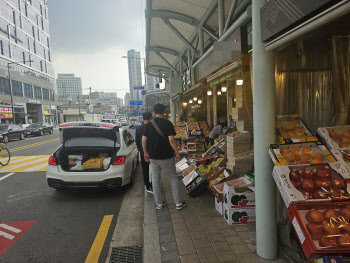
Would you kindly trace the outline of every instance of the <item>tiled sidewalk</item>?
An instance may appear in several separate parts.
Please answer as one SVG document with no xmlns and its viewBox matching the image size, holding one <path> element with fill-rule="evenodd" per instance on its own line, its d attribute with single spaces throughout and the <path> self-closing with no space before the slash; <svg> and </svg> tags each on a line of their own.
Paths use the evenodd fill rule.
<svg viewBox="0 0 350 263">
<path fill-rule="evenodd" d="M 185 208 L 179 211 L 175 209 L 172 196 L 171 187 L 168 179 L 163 175 L 162 180 L 167 203 L 167 207 L 155 212 L 157 220 L 160 248 L 161 262 L 173 263 L 177 262 L 186 263 L 212 263 L 229 262 L 236 263 L 269 262 L 273 263 L 277 262 L 286 263 L 284 259 L 272 260 L 264 260 L 257 256 L 255 252 L 256 248 L 254 244 L 255 225 L 250 225 L 230 226 L 219 213 L 215 210 L 214 203 L 214 197 L 205 191 L 195 198 L 189 197 L 185 192 L 184 187 L 182 187 L 182 196 L 188 205 Z"/>
</svg>

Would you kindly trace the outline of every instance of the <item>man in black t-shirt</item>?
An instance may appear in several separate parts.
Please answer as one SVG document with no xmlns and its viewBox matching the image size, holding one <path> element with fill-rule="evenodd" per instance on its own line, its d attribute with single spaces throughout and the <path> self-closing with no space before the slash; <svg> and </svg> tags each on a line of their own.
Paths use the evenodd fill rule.
<svg viewBox="0 0 350 263">
<path fill-rule="evenodd" d="M 165 106 L 161 104 L 156 104 L 154 107 L 155 118 L 150 122 L 145 127 L 142 139 L 142 145 L 144 153 L 144 158 L 146 162 L 150 162 L 152 177 L 152 185 L 157 209 L 162 209 L 166 204 L 162 195 L 160 186 L 161 174 L 162 168 L 169 179 L 171 184 L 174 201 L 178 210 L 182 209 L 187 204 L 180 200 L 180 185 L 175 166 L 175 157 L 179 161 L 180 157 L 177 148 L 174 136 L 177 134 L 172 123 L 164 118 Z"/>
</svg>

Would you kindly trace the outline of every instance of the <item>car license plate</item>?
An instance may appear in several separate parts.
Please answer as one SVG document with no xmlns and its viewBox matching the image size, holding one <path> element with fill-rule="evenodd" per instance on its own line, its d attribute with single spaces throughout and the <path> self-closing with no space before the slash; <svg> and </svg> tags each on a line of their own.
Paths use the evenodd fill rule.
<svg viewBox="0 0 350 263">
<path fill-rule="evenodd" d="M 27 132 L 27 134 L 31 134 L 31 132 Z"/>
</svg>

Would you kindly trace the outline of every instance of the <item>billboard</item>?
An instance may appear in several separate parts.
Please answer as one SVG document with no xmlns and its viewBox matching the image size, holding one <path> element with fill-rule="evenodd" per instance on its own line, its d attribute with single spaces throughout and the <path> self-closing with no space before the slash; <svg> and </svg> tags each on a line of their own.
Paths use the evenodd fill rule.
<svg viewBox="0 0 350 263">
<path fill-rule="evenodd" d="M 143 105 L 143 101 L 141 100 L 130 100 L 130 106 L 139 106 Z"/>
</svg>

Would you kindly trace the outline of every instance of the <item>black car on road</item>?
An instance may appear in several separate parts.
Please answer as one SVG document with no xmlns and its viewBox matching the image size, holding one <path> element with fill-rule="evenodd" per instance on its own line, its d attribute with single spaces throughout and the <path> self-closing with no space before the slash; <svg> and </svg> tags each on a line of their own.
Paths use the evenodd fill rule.
<svg viewBox="0 0 350 263">
<path fill-rule="evenodd" d="M 25 130 L 27 135 L 39 135 L 41 136 L 45 134 L 46 133 L 52 134 L 53 132 L 53 126 L 47 123 L 41 122 L 37 122 L 39 123 L 33 123 L 28 126 Z"/>
<path fill-rule="evenodd" d="M 4 142 L 8 142 L 12 140 L 17 139 L 23 140 L 25 137 L 25 133 L 23 129 L 19 126 L 14 124 L 3 124 L 1 125 L 0 126 L 0 136 L 3 136 L 3 140 Z"/>
</svg>

